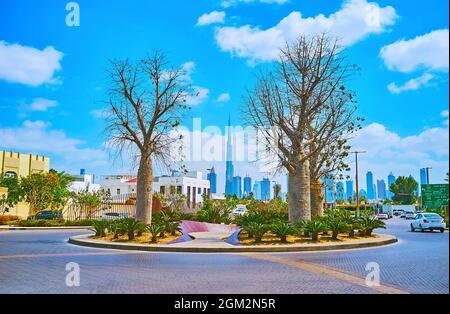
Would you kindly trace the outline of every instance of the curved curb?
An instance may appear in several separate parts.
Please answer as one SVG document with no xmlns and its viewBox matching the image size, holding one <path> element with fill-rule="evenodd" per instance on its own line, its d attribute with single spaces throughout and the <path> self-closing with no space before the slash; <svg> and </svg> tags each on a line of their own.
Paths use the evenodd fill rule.
<svg viewBox="0 0 450 314">
<path fill-rule="evenodd" d="M 71 244 L 88 247 L 109 249 L 126 250 L 157 252 L 202 253 L 238 253 L 261 252 L 291 252 L 314 251 L 324 251 L 350 249 L 367 248 L 387 245 L 399 242 L 396 237 L 389 235 L 380 235 L 375 239 L 372 238 L 365 241 L 361 241 L 357 240 L 353 243 L 329 244 L 290 245 L 249 246 L 212 247 L 199 247 L 160 245 L 131 244 L 119 243 L 113 243 L 95 240 L 88 238 L 92 235 L 83 235 L 71 237 L 68 242 Z"/>
<path fill-rule="evenodd" d="M 62 227 L 64 226 L 58 227 L 14 227 L 12 226 L 8 228 L 2 228 L 3 230 L 8 231 L 19 231 L 32 230 L 36 231 L 41 230 L 83 230 L 85 229 L 87 230 L 91 230 L 95 229 L 91 226 L 70 226 Z"/>
</svg>

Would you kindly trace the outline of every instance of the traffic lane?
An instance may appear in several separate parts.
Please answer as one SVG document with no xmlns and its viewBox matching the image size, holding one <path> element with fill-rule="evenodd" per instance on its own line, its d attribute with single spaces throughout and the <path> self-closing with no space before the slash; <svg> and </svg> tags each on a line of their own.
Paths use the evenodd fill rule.
<svg viewBox="0 0 450 314">
<path fill-rule="evenodd" d="M 449 293 L 449 287 L 448 281 L 449 275 L 449 241 L 448 232 L 442 234 L 437 232 L 422 232 L 413 233 L 409 231 L 409 222 L 400 218 L 387 221 L 387 230 L 377 230 L 377 232 L 395 235 L 400 241 L 396 244 L 376 248 L 342 251 L 320 252 L 285 253 L 279 253 L 284 257 L 296 260 L 302 260 L 342 270 L 360 276 L 367 276 L 366 266 L 370 263 L 374 262 L 378 264 L 380 269 L 380 279 L 382 283 L 390 284 L 401 287 L 407 291 L 419 293 Z"/>
</svg>

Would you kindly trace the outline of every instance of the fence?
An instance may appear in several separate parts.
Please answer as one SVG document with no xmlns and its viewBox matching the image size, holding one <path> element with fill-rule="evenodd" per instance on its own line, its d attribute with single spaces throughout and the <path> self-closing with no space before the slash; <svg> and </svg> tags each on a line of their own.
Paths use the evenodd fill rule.
<svg viewBox="0 0 450 314">
<path fill-rule="evenodd" d="M 103 215 L 111 213 L 120 214 L 124 214 L 131 217 L 135 217 L 136 211 L 136 198 L 135 194 L 128 194 L 124 195 L 120 195 L 112 197 L 110 199 L 102 201 L 99 205 L 90 205 L 70 203 L 67 205 L 63 211 L 63 218 L 66 220 L 76 221 L 79 220 L 100 219 Z"/>
</svg>

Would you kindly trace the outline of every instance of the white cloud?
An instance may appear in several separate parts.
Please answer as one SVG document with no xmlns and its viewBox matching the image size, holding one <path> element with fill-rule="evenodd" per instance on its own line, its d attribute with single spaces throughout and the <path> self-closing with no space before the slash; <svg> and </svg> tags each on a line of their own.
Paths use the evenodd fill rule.
<svg viewBox="0 0 450 314">
<path fill-rule="evenodd" d="M 217 99 L 217 102 L 225 103 L 230 101 L 231 99 L 231 97 L 229 93 L 223 93 L 219 95 Z"/>
<path fill-rule="evenodd" d="M 444 110 L 441 112 L 441 116 L 445 118 L 448 118 L 449 116 L 449 110 Z"/>
<path fill-rule="evenodd" d="M 62 70 L 60 62 L 63 57 L 63 53 L 50 46 L 42 50 L 37 49 L 32 47 L 24 46 L 17 44 L 10 44 L 4 41 L 0 41 L 0 79 L 10 82 L 23 84 L 35 87 L 45 84 L 54 84 L 59 83 L 59 79 L 54 77 L 56 71 Z"/>
<path fill-rule="evenodd" d="M 66 170 L 69 168 L 73 171 L 88 164 L 92 167 L 95 165 L 105 165 L 107 162 L 107 156 L 101 149 L 81 148 L 86 143 L 81 140 L 68 137 L 63 130 L 50 129 L 50 123 L 42 121 L 34 121 L 26 120 L 20 127 L 10 127 L 0 128 L 0 147 L 4 149 L 23 152 L 36 153 L 44 155 L 50 155 L 60 160 L 60 162 L 65 168 L 60 170 Z"/>
<path fill-rule="evenodd" d="M 278 54 L 278 49 L 284 46 L 285 42 L 293 40 L 300 35 L 313 35 L 325 32 L 332 36 L 339 38 L 341 44 L 346 46 L 351 45 L 363 39 L 370 34 L 377 34 L 385 31 L 387 26 L 393 25 L 398 17 L 394 8 L 390 6 L 380 7 L 377 3 L 364 0 L 349 0 L 344 2 L 340 10 L 328 16 L 321 14 L 314 17 L 303 17 L 301 12 L 292 12 L 275 26 L 264 30 L 257 26 L 245 25 L 241 27 L 220 27 L 216 33 L 216 40 L 221 49 L 239 57 L 248 58 L 254 61 L 267 61 L 274 60 Z"/>
<path fill-rule="evenodd" d="M 395 175 L 412 175 L 417 178 L 420 168 L 427 166 L 433 167 L 433 178 L 434 182 L 441 182 L 445 174 L 448 170 L 449 146 L 449 131 L 448 127 L 438 127 L 428 129 L 416 135 L 412 135 L 403 137 L 396 133 L 388 129 L 384 125 L 377 123 L 373 123 L 360 130 L 356 137 L 350 141 L 354 150 L 364 150 L 368 152 L 362 155 L 360 161 L 360 186 L 365 189 L 365 173 L 368 171 L 373 171 L 376 178 L 387 178 L 388 173 L 393 171 Z"/>
<path fill-rule="evenodd" d="M 187 95 L 186 98 L 186 103 L 187 105 L 192 106 L 198 105 L 207 100 L 209 95 L 209 89 L 202 87 L 198 86 L 194 86 L 192 87 L 193 91 L 193 95 Z"/>
<path fill-rule="evenodd" d="M 212 24 L 224 23 L 225 18 L 227 14 L 223 11 L 211 11 L 213 12 L 203 14 L 203 15 L 199 17 L 197 24 L 198 26 L 202 26 Z"/>
<path fill-rule="evenodd" d="M 35 98 L 32 103 L 28 106 L 30 111 L 46 112 L 49 108 L 55 107 L 59 105 L 59 103 L 58 102 L 54 100 L 50 100 L 45 98 Z"/>
<path fill-rule="evenodd" d="M 94 118 L 99 119 L 103 119 L 107 117 L 107 109 L 103 108 L 101 109 L 94 109 L 90 111 L 90 113 Z"/>
<path fill-rule="evenodd" d="M 250 3 L 259 2 L 269 4 L 283 4 L 288 2 L 290 0 L 223 0 L 221 5 L 226 8 L 236 5 L 239 3 L 243 3 L 247 4 Z"/>
<path fill-rule="evenodd" d="M 424 68 L 430 70 L 440 70 L 447 71 L 449 66 L 449 33 L 448 29 L 442 29 L 440 30 L 436 30 L 409 40 L 400 40 L 384 47 L 380 50 L 380 55 L 387 67 L 391 70 L 403 72 L 410 72 L 420 68 Z"/>
<path fill-rule="evenodd" d="M 407 82 L 400 86 L 399 86 L 394 82 L 390 83 L 387 88 L 391 93 L 398 94 L 405 91 L 417 90 L 423 87 L 428 85 L 430 81 L 434 78 L 434 74 L 426 73 L 422 75 L 422 76 L 408 80 Z"/>
</svg>

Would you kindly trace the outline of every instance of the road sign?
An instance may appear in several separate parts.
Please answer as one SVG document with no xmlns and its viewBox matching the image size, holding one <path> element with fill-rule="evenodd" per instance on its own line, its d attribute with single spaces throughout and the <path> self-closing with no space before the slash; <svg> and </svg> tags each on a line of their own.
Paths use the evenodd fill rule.
<svg viewBox="0 0 450 314">
<path fill-rule="evenodd" d="M 429 184 L 427 185 L 422 185 L 421 189 L 422 197 L 422 206 L 427 209 L 433 210 L 438 209 L 442 209 L 442 207 L 448 205 L 449 195 L 449 184 Z"/>
</svg>

